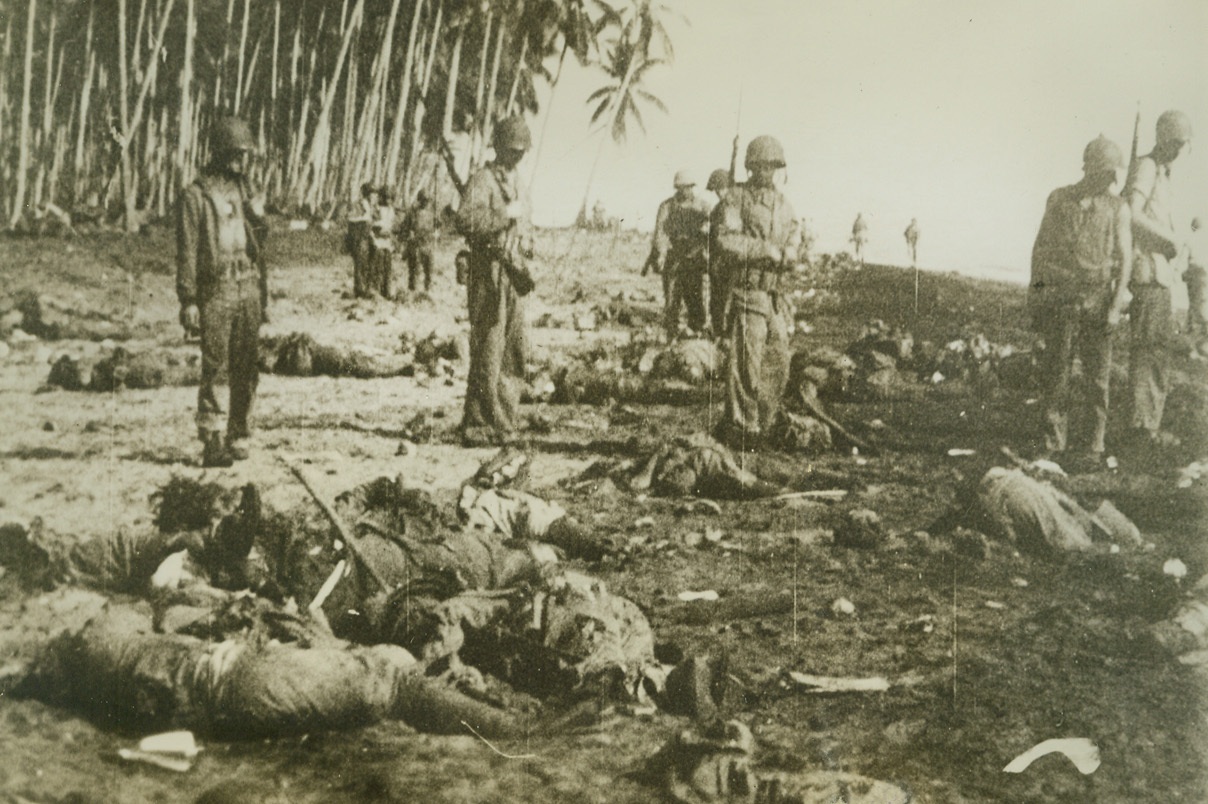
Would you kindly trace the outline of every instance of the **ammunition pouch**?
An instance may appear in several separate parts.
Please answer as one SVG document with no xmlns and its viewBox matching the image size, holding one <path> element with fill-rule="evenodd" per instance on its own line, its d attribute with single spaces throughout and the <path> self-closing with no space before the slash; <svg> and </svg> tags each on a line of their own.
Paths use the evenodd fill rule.
<svg viewBox="0 0 1208 804">
<path fill-rule="evenodd" d="M 738 286 L 751 290 L 757 290 L 767 292 L 777 292 L 784 271 L 776 264 L 769 261 L 761 266 L 750 266 L 741 271 L 738 277 Z"/>
</svg>

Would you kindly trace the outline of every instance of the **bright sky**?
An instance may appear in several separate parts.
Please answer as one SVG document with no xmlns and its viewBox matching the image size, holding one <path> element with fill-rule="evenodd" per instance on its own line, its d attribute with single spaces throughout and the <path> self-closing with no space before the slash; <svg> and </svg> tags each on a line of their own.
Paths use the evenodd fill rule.
<svg viewBox="0 0 1208 804">
<path fill-rule="evenodd" d="M 658 203 L 671 193 L 672 174 L 682 166 L 697 172 L 701 190 L 710 169 L 727 166 L 741 99 L 741 149 L 754 136 L 771 133 L 783 142 L 789 165 L 786 194 L 817 236 L 819 251 L 844 250 L 857 211 L 869 222 L 868 260 L 906 264 L 903 231 L 913 216 L 920 220 L 920 262 L 924 267 L 1026 280 L 1031 247 L 1048 192 L 1080 178 L 1082 147 L 1102 132 L 1128 152 L 1138 101 L 1142 116 L 1140 153 L 1152 147 L 1155 118 L 1168 107 L 1190 114 L 1200 139 L 1175 163 L 1174 176 L 1187 216 L 1208 214 L 1208 2 L 1197 0 L 966 0 L 805 2 L 801 0 L 665 0 L 689 20 L 668 19 L 677 57 L 673 66 L 651 69 L 647 86 L 669 106 L 669 114 L 645 110 L 646 136 L 634 127 L 626 145 L 606 144 L 590 195 L 630 226 L 649 230 Z M 569 61 L 549 111 L 550 117 L 532 188 L 537 224 L 569 225 L 578 210 L 603 134 L 589 135 L 587 96 L 604 78 Z M 544 113 L 532 123 L 536 135 L 544 124 Z"/>
</svg>

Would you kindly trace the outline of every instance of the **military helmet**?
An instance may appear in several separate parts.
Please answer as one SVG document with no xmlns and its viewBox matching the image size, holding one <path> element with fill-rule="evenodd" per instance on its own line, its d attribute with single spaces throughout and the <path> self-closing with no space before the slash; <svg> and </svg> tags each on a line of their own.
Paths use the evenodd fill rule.
<svg viewBox="0 0 1208 804">
<path fill-rule="evenodd" d="M 364 182 L 361 186 L 361 194 L 363 198 L 367 198 L 371 194 L 377 192 L 377 186 L 370 182 Z"/>
<path fill-rule="evenodd" d="M 706 190 L 713 192 L 724 190 L 732 186 L 732 183 L 729 171 L 723 168 L 719 168 L 711 172 L 707 181 Z"/>
<path fill-rule="evenodd" d="M 210 150 L 213 155 L 225 155 L 240 151 L 249 151 L 255 149 L 255 141 L 247 122 L 239 118 L 233 117 L 221 117 L 213 123 L 210 134 Z"/>
<path fill-rule="evenodd" d="M 394 192 L 388 185 L 383 185 L 378 189 L 379 203 L 382 204 L 389 204 L 393 202 L 394 198 Z"/>
<path fill-rule="evenodd" d="M 513 116 L 500 121 L 494 129 L 492 141 L 496 150 L 506 149 L 526 151 L 531 147 L 531 131 L 521 116 Z"/>
<path fill-rule="evenodd" d="M 1114 171 L 1123 166 L 1124 162 L 1123 154 L 1120 148 L 1112 141 L 1101 134 L 1085 147 L 1083 157 L 1083 167 L 1085 172 L 1094 173 Z"/>
<path fill-rule="evenodd" d="M 779 141 L 773 137 L 766 134 L 753 139 L 748 145 L 745 156 L 744 165 L 748 168 L 758 164 L 770 164 L 776 167 L 787 167 L 783 149 Z"/>
<path fill-rule="evenodd" d="M 674 174 L 673 184 L 675 188 L 690 187 L 696 185 L 696 179 L 688 169 L 681 169 Z"/>
<path fill-rule="evenodd" d="M 1184 142 L 1190 141 L 1192 137 L 1192 125 L 1189 117 L 1181 111 L 1175 110 L 1168 110 L 1160 115 L 1156 123 L 1156 137 L 1158 144 L 1162 144 L 1175 141 Z"/>
</svg>

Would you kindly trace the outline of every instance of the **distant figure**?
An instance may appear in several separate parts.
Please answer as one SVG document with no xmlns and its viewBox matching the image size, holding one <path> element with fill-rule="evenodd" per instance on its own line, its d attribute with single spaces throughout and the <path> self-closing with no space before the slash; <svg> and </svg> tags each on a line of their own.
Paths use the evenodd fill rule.
<svg viewBox="0 0 1208 804">
<path fill-rule="evenodd" d="M 371 225 L 370 272 L 370 295 L 377 294 L 386 299 L 393 299 L 393 260 L 395 248 L 394 237 L 396 225 L 396 212 L 393 205 L 394 191 L 384 186 L 378 190 L 378 205 Z"/>
<path fill-rule="evenodd" d="M 246 121 L 225 117 L 214 122 L 209 141 L 211 161 L 198 179 L 182 191 L 177 206 L 177 293 L 180 304 L 180 321 L 187 334 L 201 336 L 201 374 L 196 421 L 203 447 L 202 464 L 207 467 L 224 467 L 249 456 L 250 416 L 259 380 L 259 329 L 266 316 L 268 298 L 267 275 L 262 253 L 268 230 L 261 200 L 251 192 L 246 175 L 254 140 Z M 229 408 L 225 412 L 220 395 L 223 384 L 228 386 Z"/>
<path fill-rule="evenodd" d="M 366 182 L 361 186 L 361 197 L 350 212 L 347 221 L 348 226 L 345 241 L 345 246 L 353 261 L 353 292 L 355 298 L 364 298 L 370 295 L 370 283 L 368 278 L 370 271 L 371 235 L 370 231 L 377 214 L 378 200 L 378 189 L 372 183 Z"/>
<path fill-rule="evenodd" d="M 609 227 L 606 210 L 601 200 L 597 199 L 592 210 L 592 228 L 597 231 L 606 231 Z"/>
<path fill-rule="evenodd" d="M 904 232 L 904 236 L 908 246 L 912 267 L 917 266 L 917 250 L 920 231 L 917 220 L 917 218 L 912 218 L 911 222 Z"/>
<path fill-rule="evenodd" d="M 724 168 L 712 170 L 706 185 L 706 190 L 715 194 L 718 200 L 710 215 L 710 227 L 708 247 L 709 261 L 708 278 L 709 326 L 713 335 L 717 337 L 725 337 L 727 330 L 728 299 L 729 290 L 724 283 L 717 258 L 716 238 L 717 230 L 717 215 L 721 201 L 734 185 L 729 170 Z"/>
<path fill-rule="evenodd" d="M 679 313 L 681 305 L 685 307 L 688 328 L 694 332 L 704 331 L 707 321 L 707 308 L 704 295 L 706 289 L 709 204 L 695 194 L 695 180 L 687 170 L 679 170 L 674 177 L 675 194 L 661 203 L 657 213 L 653 239 L 653 255 L 656 270 L 663 275 L 664 299 L 664 326 L 668 341 L 674 340 L 679 334 Z"/>
<path fill-rule="evenodd" d="M 421 189 L 417 194 L 414 202 L 407 212 L 401 225 L 401 231 L 408 268 L 408 289 L 413 292 L 418 289 L 422 275 L 423 289 L 426 293 L 431 291 L 433 264 L 433 254 L 436 235 L 437 219 L 435 207 L 425 190 Z"/>
<path fill-rule="evenodd" d="M 533 257 L 531 203 L 527 189 L 521 182 L 517 167 L 531 145 L 531 132 L 521 116 L 503 119 L 493 132 L 494 159 L 472 175 L 467 184 L 458 217 L 459 228 L 468 242 L 467 289 L 470 332 L 470 362 L 461 431 L 463 441 L 468 445 L 500 443 L 512 438 L 518 426 L 519 398 L 524 381 L 527 350 L 525 299 L 534 286 L 529 264 Z"/>
<path fill-rule="evenodd" d="M 864 266 L 863 246 L 867 241 L 867 225 L 863 217 L 862 213 L 858 213 L 857 217 L 853 223 L 852 234 L 850 239 L 854 247 L 854 256 L 861 266 Z"/>
<path fill-rule="evenodd" d="M 724 417 L 716 431 L 718 438 L 739 450 L 757 448 L 776 413 L 788 379 L 788 330 L 785 305 L 780 289 L 781 277 L 797 263 L 800 232 L 792 205 L 775 185 L 776 173 L 787 165 L 780 141 L 770 136 L 759 136 L 749 143 L 744 160 L 750 179 L 725 193 L 716 214 L 716 258 L 729 290 L 728 369 Z"/>
<path fill-rule="evenodd" d="M 1101 468 L 1109 403 L 1109 385 L 1112 345 L 1110 332 L 1119 322 L 1126 305 L 1133 249 L 1129 206 L 1110 190 L 1124 161 L 1120 148 L 1102 135 L 1085 147 L 1083 159 L 1084 176 L 1080 182 L 1051 192 L 1034 246 L 1028 303 L 1033 327 L 1045 341 L 1042 375 L 1044 402 L 1044 442 L 1047 453 L 1072 452 L 1071 458 L 1088 462 L 1086 468 Z M 1070 415 L 1080 418 L 1074 436 L 1070 437 Z M 1081 378 L 1074 377 L 1074 361 L 1081 360 Z"/>
<path fill-rule="evenodd" d="M 1130 308 L 1130 355 L 1129 380 L 1132 396 L 1131 425 L 1135 441 L 1142 446 L 1174 446 L 1178 441 L 1169 433 L 1161 430 L 1164 408 L 1171 381 L 1170 364 L 1175 328 L 1171 290 L 1174 279 L 1172 262 L 1180 252 L 1181 240 L 1176 231 L 1171 188 L 1171 166 L 1191 140 L 1192 130 L 1189 118 L 1180 111 L 1170 110 L 1160 115 L 1156 123 L 1156 141 L 1152 152 L 1138 160 L 1129 179 L 1126 197 L 1132 211 L 1132 230 L 1135 249 L 1131 288 L 1133 298 Z"/>
<path fill-rule="evenodd" d="M 1196 218 L 1191 221 L 1191 236 L 1188 246 L 1188 267 L 1182 276 L 1188 288 L 1189 305 L 1187 327 L 1189 334 L 1200 336 L 1208 335 L 1208 296 L 1205 292 L 1205 286 L 1208 279 L 1208 246 L 1205 242 L 1200 219 Z"/>
</svg>

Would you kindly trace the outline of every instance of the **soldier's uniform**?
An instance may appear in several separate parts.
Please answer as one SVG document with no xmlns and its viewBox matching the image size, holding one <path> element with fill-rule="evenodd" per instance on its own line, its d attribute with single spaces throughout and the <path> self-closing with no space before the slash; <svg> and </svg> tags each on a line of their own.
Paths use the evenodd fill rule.
<svg viewBox="0 0 1208 804">
<path fill-rule="evenodd" d="M 417 290 L 422 279 L 424 291 L 430 291 L 432 282 L 433 254 L 436 232 L 436 210 L 424 191 L 420 191 L 414 205 L 407 211 L 402 228 L 409 271 L 408 278 L 408 286 L 411 291 Z"/>
<path fill-rule="evenodd" d="M 708 251 L 709 255 L 708 279 L 709 319 L 713 334 L 720 337 L 727 333 L 727 306 L 729 293 L 720 269 L 720 262 L 717 257 L 716 239 L 718 226 L 718 217 L 721 207 L 720 202 L 734 185 L 727 169 L 717 169 L 711 173 L 706 186 L 707 190 L 716 194 L 719 201 L 710 214 Z"/>
<path fill-rule="evenodd" d="M 364 298 L 370 295 L 370 281 L 371 227 L 377 215 L 376 188 L 371 184 L 367 183 L 362 186 L 362 196 L 355 205 L 348 218 L 348 226 L 345 241 L 346 248 L 353 261 L 353 292 L 355 298 Z"/>
<path fill-rule="evenodd" d="M 786 385 L 788 369 L 788 309 L 779 288 L 782 276 L 796 262 L 800 236 L 796 215 L 788 199 L 773 185 L 770 175 L 763 182 L 750 181 L 732 188 L 718 205 L 716 241 L 718 265 L 729 287 L 729 353 L 725 416 L 718 429 L 719 438 L 741 448 L 756 445 L 764 429 L 771 423 Z M 747 148 L 747 169 L 785 167 L 783 152 L 775 138 L 758 136 Z"/>
<path fill-rule="evenodd" d="M 867 224 L 862 215 L 862 213 L 858 213 L 857 217 L 853 224 L 851 240 L 854 246 L 856 259 L 862 266 L 864 263 L 864 258 L 863 249 L 864 245 L 867 241 Z"/>
<path fill-rule="evenodd" d="M 917 262 L 917 249 L 920 232 L 917 219 L 912 219 L 906 230 L 904 232 L 904 236 L 906 240 L 911 257 L 912 266 Z"/>
<path fill-rule="evenodd" d="M 495 128 L 496 160 L 477 171 L 468 181 L 458 215 L 458 225 L 468 245 L 467 295 L 470 327 L 470 362 L 462 426 L 463 438 L 470 443 L 504 440 L 517 429 L 519 395 L 523 383 L 527 352 L 527 338 L 523 298 L 532 288 L 527 262 L 532 256 L 531 203 L 526 188 L 522 185 L 515 165 L 500 162 L 500 150 L 524 153 L 532 142 L 528 129 L 520 118 L 509 118 Z M 515 210 L 516 217 L 509 216 L 509 209 Z"/>
<path fill-rule="evenodd" d="M 1192 221 L 1192 236 L 1188 246 L 1188 267 L 1182 277 L 1187 286 L 1189 302 L 1187 325 L 1188 332 L 1193 335 L 1208 335 L 1208 295 L 1205 291 L 1208 283 L 1208 246 L 1205 242 L 1203 231 L 1198 218 Z"/>
<path fill-rule="evenodd" d="M 177 206 L 177 292 L 183 315 L 191 306 L 198 310 L 202 352 L 202 373 L 198 399 L 197 427 L 205 448 L 203 460 L 207 465 L 229 465 L 231 459 L 243 457 L 242 441 L 250 435 L 250 416 L 258 382 L 259 329 L 267 306 L 267 273 L 260 252 L 268 229 L 253 203 L 244 178 L 213 167 L 183 191 Z M 213 150 L 221 160 L 223 148 L 251 149 L 251 135 L 242 121 L 221 121 L 215 125 L 234 128 L 224 137 L 215 134 Z M 229 413 L 224 411 L 220 396 L 222 384 L 229 384 Z"/>
<path fill-rule="evenodd" d="M 392 203 L 394 195 L 386 188 L 381 188 L 378 193 L 379 203 L 375 209 L 370 228 L 369 271 L 369 291 L 389 300 L 393 295 L 393 260 L 395 248 L 394 235 L 396 224 L 396 213 Z"/>
<path fill-rule="evenodd" d="M 658 209 L 654 231 L 653 250 L 657 264 L 662 266 L 664 294 L 664 325 L 669 341 L 678 336 L 680 307 L 685 307 L 687 326 L 694 331 L 703 331 L 707 323 L 707 308 L 706 301 L 708 266 L 708 224 L 710 209 L 707 202 L 691 192 L 694 182 L 681 170 L 675 177 L 676 194 L 662 202 Z"/>
<path fill-rule="evenodd" d="M 1157 141 L 1154 152 L 1138 160 L 1129 181 L 1127 197 L 1133 211 L 1134 257 L 1131 287 L 1133 298 L 1130 308 L 1130 355 L 1129 378 L 1132 400 L 1131 426 L 1137 434 L 1159 442 L 1162 438 L 1161 426 L 1166 398 L 1170 385 L 1170 362 L 1175 330 L 1172 289 L 1175 274 L 1172 263 L 1179 246 L 1173 241 L 1175 229 L 1170 180 L 1170 164 L 1191 136 L 1190 123 L 1182 113 L 1170 111 L 1160 116 L 1157 122 Z M 1173 157 L 1166 150 L 1175 147 Z M 1155 236 L 1154 226 L 1162 233 Z"/>
<path fill-rule="evenodd" d="M 1044 438 L 1046 451 L 1062 452 L 1072 445 L 1098 456 L 1104 452 L 1108 408 L 1111 355 L 1109 312 L 1114 308 L 1118 316 L 1124 302 L 1118 284 L 1131 250 L 1130 215 L 1126 201 L 1109 191 L 1117 169 L 1123 165 L 1121 151 L 1103 136 L 1088 145 L 1084 155 L 1084 181 L 1051 192 L 1033 250 L 1029 305 L 1033 326 L 1046 342 L 1042 370 L 1044 394 Z M 1071 412 L 1085 424 L 1072 440 L 1068 431 Z M 1080 381 L 1072 375 L 1075 359 L 1081 359 L 1082 373 Z"/>
</svg>

